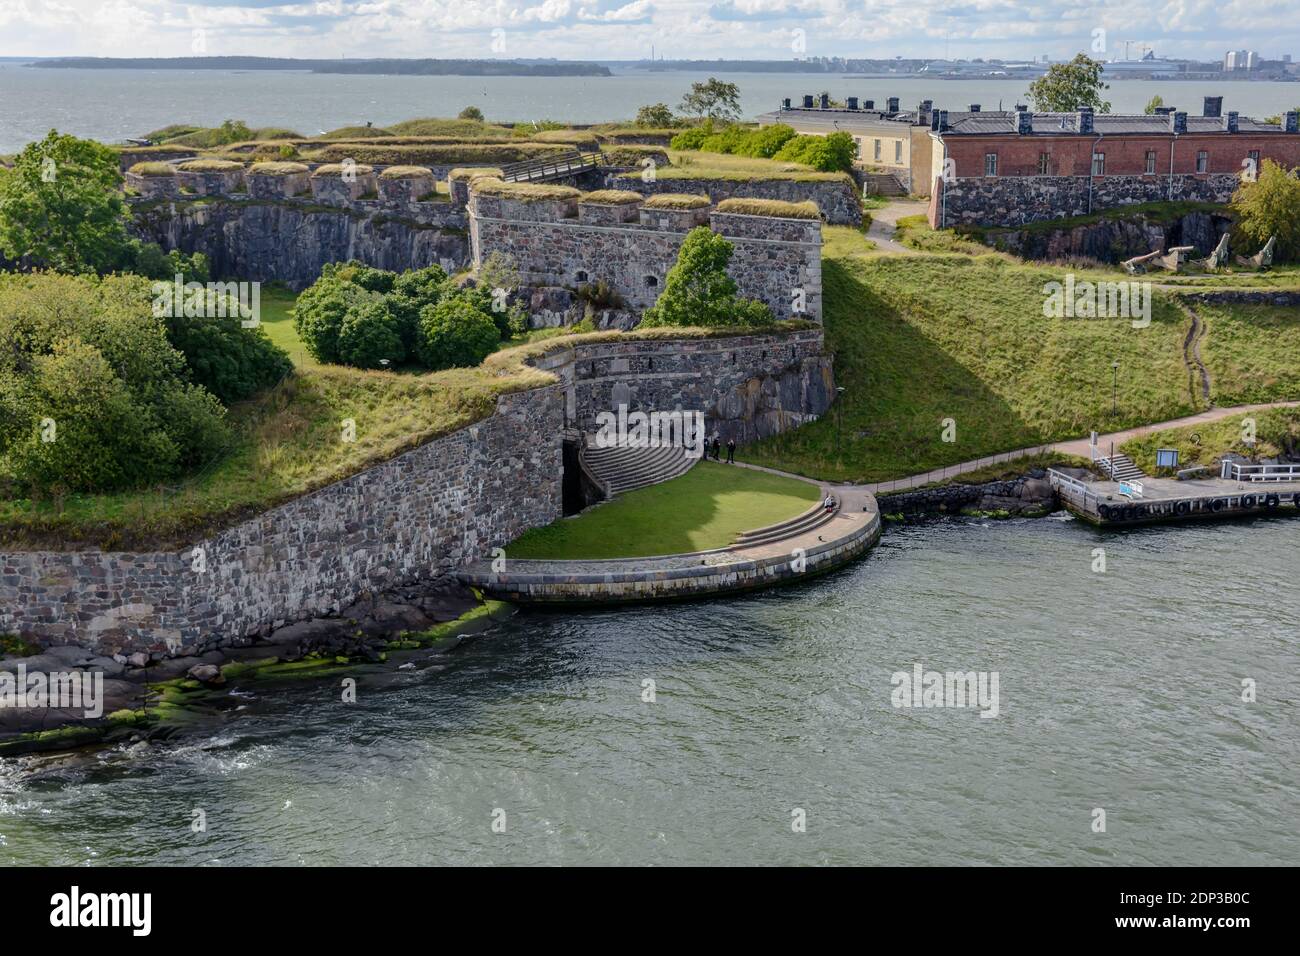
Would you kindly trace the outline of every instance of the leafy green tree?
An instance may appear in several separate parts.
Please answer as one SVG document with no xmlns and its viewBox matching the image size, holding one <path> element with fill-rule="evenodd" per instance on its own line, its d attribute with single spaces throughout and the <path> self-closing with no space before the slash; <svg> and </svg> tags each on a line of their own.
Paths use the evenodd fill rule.
<svg viewBox="0 0 1300 956">
<path fill-rule="evenodd" d="M 458 119 L 465 120 L 470 120 L 480 122 L 484 122 L 485 118 L 484 115 L 479 107 L 471 105 L 463 109 L 458 115 Z"/>
<path fill-rule="evenodd" d="M 339 336 L 345 318 L 350 310 L 374 300 L 376 293 L 369 292 L 360 286 L 335 275 L 324 275 L 298 297 L 293 310 L 295 328 L 306 349 L 319 361 L 325 363 L 338 363 L 342 361 L 339 349 Z"/>
<path fill-rule="evenodd" d="M 684 96 L 681 105 L 681 111 L 689 116 L 725 121 L 734 121 L 740 119 L 739 90 L 738 85 L 713 78 L 703 82 L 692 83 L 690 92 Z"/>
<path fill-rule="evenodd" d="M 447 297 L 437 304 L 425 307 L 420 315 L 420 335 L 417 347 L 418 356 L 423 365 L 434 370 L 456 367 L 473 367 L 479 364 L 500 345 L 501 335 L 493 320 L 464 297 Z"/>
<path fill-rule="evenodd" d="M 820 171 L 847 171 L 852 168 L 856 155 L 856 145 L 851 135 L 844 132 L 836 132 L 826 136 L 812 135 L 802 135 L 789 138 L 773 158 L 778 160 L 802 163 Z"/>
<path fill-rule="evenodd" d="M 248 141 L 255 138 L 253 132 L 243 120 L 226 119 L 220 127 L 219 145 Z"/>
<path fill-rule="evenodd" d="M 677 121 L 668 105 L 663 103 L 658 103 L 650 105 L 645 105 L 639 108 L 634 121 L 636 126 L 644 128 L 657 129 L 671 128 L 677 125 Z"/>
<path fill-rule="evenodd" d="M 1236 233 L 1260 247 L 1272 236 L 1276 236 L 1277 242 L 1274 252 L 1275 261 L 1294 261 L 1300 258 L 1300 181 L 1294 171 L 1289 171 L 1272 160 L 1265 158 L 1254 182 L 1243 181 L 1233 196 L 1232 207 L 1237 217 Z"/>
<path fill-rule="evenodd" d="M 269 339 L 262 327 L 246 328 L 232 309 L 226 316 L 187 317 L 181 314 L 165 318 L 168 342 L 184 356 L 192 381 L 208 390 L 226 405 L 247 399 L 257 392 L 276 384 L 292 371 L 292 363 L 286 354 Z"/>
<path fill-rule="evenodd" d="M 28 145 L 16 158 L 13 168 L 0 179 L 0 251 L 8 258 L 71 273 L 106 272 L 121 265 L 130 251 L 126 208 L 118 190 L 122 182 L 117 154 L 107 146 L 51 131 L 43 140 Z"/>
<path fill-rule="evenodd" d="M 399 320 L 386 297 L 365 304 L 348 312 L 341 323 L 338 339 L 338 350 L 341 362 L 355 367 L 372 368 L 396 367 L 406 358 L 406 348 L 402 340 Z"/>
<path fill-rule="evenodd" d="M 1154 115 L 1158 109 L 1165 105 L 1162 97 L 1158 94 L 1151 97 L 1144 109 L 1144 113 L 1148 115 Z"/>
<path fill-rule="evenodd" d="M 1092 107 L 1097 113 L 1106 113 L 1110 111 L 1111 104 L 1101 99 L 1101 93 L 1110 87 L 1101 80 L 1104 64 L 1081 53 L 1068 63 L 1051 65 L 1045 75 L 1032 82 L 1028 89 L 1028 96 L 1034 109 L 1039 112 L 1074 112 L 1083 107 Z"/>
<path fill-rule="evenodd" d="M 663 291 L 654 307 L 646 311 L 641 324 L 645 326 L 687 326 L 720 327 L 759 325 L 772 322 L 771 312 L 761 303 L 738 298 L 736 282 L 726 271 L 734 250 L 733 244 L 708 228 L 701 226 L 692 230 L 682 244 L 677 261 L 667 274 Z"/>
</svg>

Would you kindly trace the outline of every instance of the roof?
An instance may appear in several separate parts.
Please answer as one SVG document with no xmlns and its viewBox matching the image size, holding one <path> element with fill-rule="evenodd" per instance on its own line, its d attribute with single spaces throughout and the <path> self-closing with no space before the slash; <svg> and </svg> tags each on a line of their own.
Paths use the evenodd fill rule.
<svg viewBox="0 0 1300 956">
<path fill-rule="evenodd" d="M 863 110 L 803 108 L 796 107 L 759 114 L 758 121 L 762 124 L 786 123 L 806 128 L 842 129 L 849 132 L 856 127 L 879 127 L 883 125 L 918 125 L 918 110 L 909 110 L 892 113 L 880 110 Z M 1016 135 L 1016 114 L 1012 111 L 991 110 L 975 112 L 963 110 L 948 112 L 948 125 L 943 135 Z M 1095 113 L 1092 135 L 1159 135 L 1170 133 L 1171 121 L 1167 115 Z M 1051 135 L 1078 134 L 1078 113 L 1033 113 L 1033 135 Z M 1189 114 L 1187 118 L 1187 134 L 1226 133 L 1223 117 L 1209 117 Z M 1238 133 L 1282 134 L 1282 126 L 1268 124 L 1246 117 L 1239 117 Z"/>
</svg>

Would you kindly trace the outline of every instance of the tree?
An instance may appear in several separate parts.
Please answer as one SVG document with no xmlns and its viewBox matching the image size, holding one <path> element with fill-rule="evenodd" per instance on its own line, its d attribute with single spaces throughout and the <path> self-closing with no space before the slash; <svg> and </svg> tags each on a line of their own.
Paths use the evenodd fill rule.
<svg viewBox="0 0 1300 956">
<path fill-rule="evenodd" d="M 734 121 L 740 119 L 739 90 L 738 85 L 713 78 L 705 82 L 692 84 L 691 91 L 682 98 L 681 111 L 690 116 L 725 121 Z"/>
<path fill-rule="evenodd" d="M 1144 113 L 1148 115 L 1154 115 L 1158 108 L 1165 106 L 1162 96 L 1156 94 L 1149 100 L 1144 109 Z"/>
<path fill-rule="evenodd" d="M 1101 99 L 1101 92 L 1110 87 L 1100 79 L 1105 65 L 1080 52 L 1070 63 L 1051 65 L 1046 74 L 1029 85 L 1028 96 L 1035 110 L 1039 112 L 1074 112 L 1083 107 L 1091 107 L 1098 113 L 1109 113 L 1111 104 Z"/>
<path fill-rule="evenodd" d="M 677 125 L 677 121 L 669 107 L 663 103 L 641 106 L 636 114 L 635 125 L 644 128 L 670 128 Z"/>
<path fill-rule="evenodd" d="M 481 110 L 476 106 L 471 105 L 463 109 L 458 115 L 458 119 L 465 120 L 470 120 L 480 122 L 484 122 L 485 118 Z"/>
<path fill-rule="evenodd" d="M 479 364 L 500 345 L 501 334 L 491 318 L 463 297 L 445 298 L 435 305 L 425 307 L 420 313 L 420 333 L 417 350 L 421 363 L 434 370 L 456 367 L 473 367 Z"/>
<path fill-rule="evenodd" d="M 782 161 L 802 163 L 820 171 L 847 171 L 852 168 L 856 155 L 856 145 L 851 135 L 845 132 L 837 132 L 826 136 L 814 135 L 802 135 L 789 138 L 773 158 Z"/>
<path fill-rule="evenodd" d="M 44 140 L 28 145 L 17 157 L 12 169 L 0 181 L 0 251 L 10 260 L 24 260 L 62 272 L 79 273 L 107 272 L 123 263 L 133 252 L 127 229 L 127 212 L 119 191 L 122 180 L 117 154 L 107 146 L 51 131 Z"/>
<path fill-rule="evenodd" d="M 1292 261 L 1300 258 L 1300 182 L 1295 171 L 1288 172 L 1285 168 L 1271 160 L 1265 158 L 1254 182 L 1242 182 L 1233 197 L 1232 206 L 1237 216 L 1237 233 L 1260 247 L 1272 236 L 1276 236 L 1275 260 Z"/>
<path fill-rule="evenodd" d="M 737 284 L 726 271 L 734 250 L 732 243 L 702 225 L 692 230 L 682 244 L 677 261 L 667 274 L 663 291 L 654 307 L 646 311 L 641 324 L 645 326 L 691 326 L 716 327 L 760 325 L 772 322 L 771 313 L 762 303 L 737 298 Z"/>
</svg>

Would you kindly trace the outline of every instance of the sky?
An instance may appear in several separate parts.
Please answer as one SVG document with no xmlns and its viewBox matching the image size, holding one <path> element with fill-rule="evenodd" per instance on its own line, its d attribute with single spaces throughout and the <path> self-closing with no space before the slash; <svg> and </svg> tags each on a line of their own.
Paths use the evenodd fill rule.
<svg viewBox="0 0 1300 956">
<path fill-rule="evenodd" d="M 284 4 L 274 0 L 203 0 L 186 4 L 169 0 L 0 0 L 0 56 L 142 56 L 251 55 L 311 57 L 399 57 L 635 59 L 656 55 L 672 58 L 781 58 L 801 56 L 1067 58 L 1082 50 L 1102 60 L 1137 55 L 1145 42 L 1160 56 L 1221 59 L 1226 49 L 1252 49 L 1271 59 L 1291 52 L 1300 60 L 1300 0 L 1103 0 L 1097 3 L 1057 0 L 1020 4 L 999 0 L 340 0 Z"/>
</svg>

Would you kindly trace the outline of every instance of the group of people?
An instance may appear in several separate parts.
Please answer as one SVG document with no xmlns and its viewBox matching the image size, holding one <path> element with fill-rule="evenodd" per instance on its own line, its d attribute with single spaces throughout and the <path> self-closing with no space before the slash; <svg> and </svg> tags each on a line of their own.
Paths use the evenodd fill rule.
<svg viewBox="0 0 1300 956">
<path fill-rule="evenodd" d="M 716 461 L 721 461 L 721 443 L 718 434 L 715 432 L 711 438 L 705 441 L 704 454 L 705 458 L 711 457 Z M 734 455 L 736 444 L 734 438 L 729 438 L 726 444 L 726 463 L 734 463 Z"/>
</svg>

